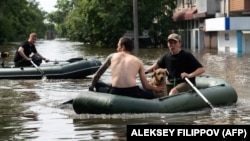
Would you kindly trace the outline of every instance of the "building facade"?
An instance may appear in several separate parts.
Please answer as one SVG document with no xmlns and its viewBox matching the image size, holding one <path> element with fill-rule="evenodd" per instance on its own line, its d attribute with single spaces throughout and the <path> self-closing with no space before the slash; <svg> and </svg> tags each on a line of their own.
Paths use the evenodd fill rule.
<svg viewBox="0 0 250 141">
<path fill-rule="evenodd" d="M 177 0 L 177 7 L 173 14 L 173 19 L 180 27 L 177 32 L 182 35 L 183 39 L 183 47 L 188 48 L 194 49 L 207 48 L 212 49 L 216 49 L 220 52 L 224 52 L 224 51 L 242 54 L 243 53 L 250 53 L 250 0 Z"/>
</svg>

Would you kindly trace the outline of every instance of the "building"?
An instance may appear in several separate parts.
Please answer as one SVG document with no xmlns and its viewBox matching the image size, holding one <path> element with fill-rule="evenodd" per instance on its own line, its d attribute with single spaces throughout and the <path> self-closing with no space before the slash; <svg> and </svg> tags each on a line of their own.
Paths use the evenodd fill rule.
<svg viewBox="0 0 250 141">
<path fill-rule="evenodd" d="M 56 37 L 55 31 L 49 30 L 48 30 L 45 35 L 45 39 L 48 40 L 54 40 Z"/>
<path fill-rule="evenodd" d="M 183 46 L 187 48 L 195 49 L 204 48 L 217 49 L 220 53 L 225 51 L 239 54 L 246 53 L 250 53 L 250 1 L 248 0 L 177 0 L 177 7 L 173 14 L 173 19 L 180 27 L 177 32 L 182 35 L 183 39 Z"/>
</svg>

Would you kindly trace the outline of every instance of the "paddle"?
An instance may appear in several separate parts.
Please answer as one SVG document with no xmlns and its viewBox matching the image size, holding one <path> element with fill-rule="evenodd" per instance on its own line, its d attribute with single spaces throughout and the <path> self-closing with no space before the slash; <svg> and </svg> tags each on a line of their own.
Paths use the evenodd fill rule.
<svg viewBox="0 0 250 141">
<path fill-rule="evenodd" d="M 60 105 L 71 104 L 73 103 L 73 99 L 66 101 L 60 104 Z"/>
<path fill-rule="evenodd" d="M 70 62 L 70 63 L 83 60 L 83 58 L 70 58 L 72 59 L 64 60 L 58 60 L 52 61 L 50 62 L 55 62 L 56 65 L 58 62 Z"/>
<path fill-rule="evenodd" d="M 31 62 L 34 67 L 35 65 L 35 67 L 42 75 L 42 80 L 46 80 L 47 77 L 46 76 L 43 70 L 41 70 L 31 59 L 30 63 Z"/>
<path fill-rule="evenodd" d="M 186 82 L 192 87 L 203 100 L 209 105 L 211 109 L 214 109 L 213 105 L 206 99 L 203 95 L 192 83 L 186 76 L 185 78 Z"/>
</svg>

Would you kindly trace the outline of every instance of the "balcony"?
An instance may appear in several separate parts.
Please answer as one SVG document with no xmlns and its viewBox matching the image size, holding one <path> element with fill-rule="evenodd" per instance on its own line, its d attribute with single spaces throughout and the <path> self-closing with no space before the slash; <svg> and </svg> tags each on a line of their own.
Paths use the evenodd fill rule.
<svg viewBox="0 0 250 141">
<path fill-rule="evenodd" d="M 173 17 L 171 18 L 175 21 L 178 21 L 191 20 L 193 19 L 193 15 L 197 13 L 197 9 L 195 8 L 191 9 L 184 9 L 180 11 L 173 13 Z"/>
<path fill-rule="evenodd" d="M 230 12 L 237 12 L 246 11 L 250 10 L 250 0 L 230 0 Z"/>
</svg>

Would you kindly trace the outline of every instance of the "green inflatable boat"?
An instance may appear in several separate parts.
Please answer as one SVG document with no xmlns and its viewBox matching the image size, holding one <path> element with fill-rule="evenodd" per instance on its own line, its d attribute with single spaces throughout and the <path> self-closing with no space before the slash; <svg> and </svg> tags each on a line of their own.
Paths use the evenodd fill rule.
<svg viewBox="0 0 250 141">
<path fill-rule="evenodd" d="M 214 77 L 204 76 L 196 77 L 196 87 L 198 91 L 191 91 L 180 93 L 176 95 L 152 99 L 142 99 L 124 96 L 115 95 L 106 93 L 99 92 L 85 91 L 80 93 L 72 102 L 74 111 L 78 114 L 86 113 L 99 114 L 104 114 L 127 113 L 167 113 L 186 112 L 196 110 L 200 110 L 204 108 L 209 108 L 210 103 L 214 106 L 223 106 L 232 104 L 237 102 L 238 97 L 236 92 L 234 88 L 222 79 Z M 203 97 L 210 102 L 208 104 L 202 97 Z M 202 94 L 202 96 L 198 94 Z"/>
<path fill-rule="evenodd" d="M 0 68 L 0 79 L 41 79 L 44 75 L 49 79 L 76 79 L 85 78 L 86 76 L 94 74 L 101 65 L 101 63 L 99 60 L 92 58 L 85 59 L 83 58 L 74 58 L 64 61 L 51 61 L 48 63 L 43 63 L 38 67 L 31 67 L 33 66 L 27 67 L 13 67 L 4 65 L 4 67 Z"/>
</svg>

